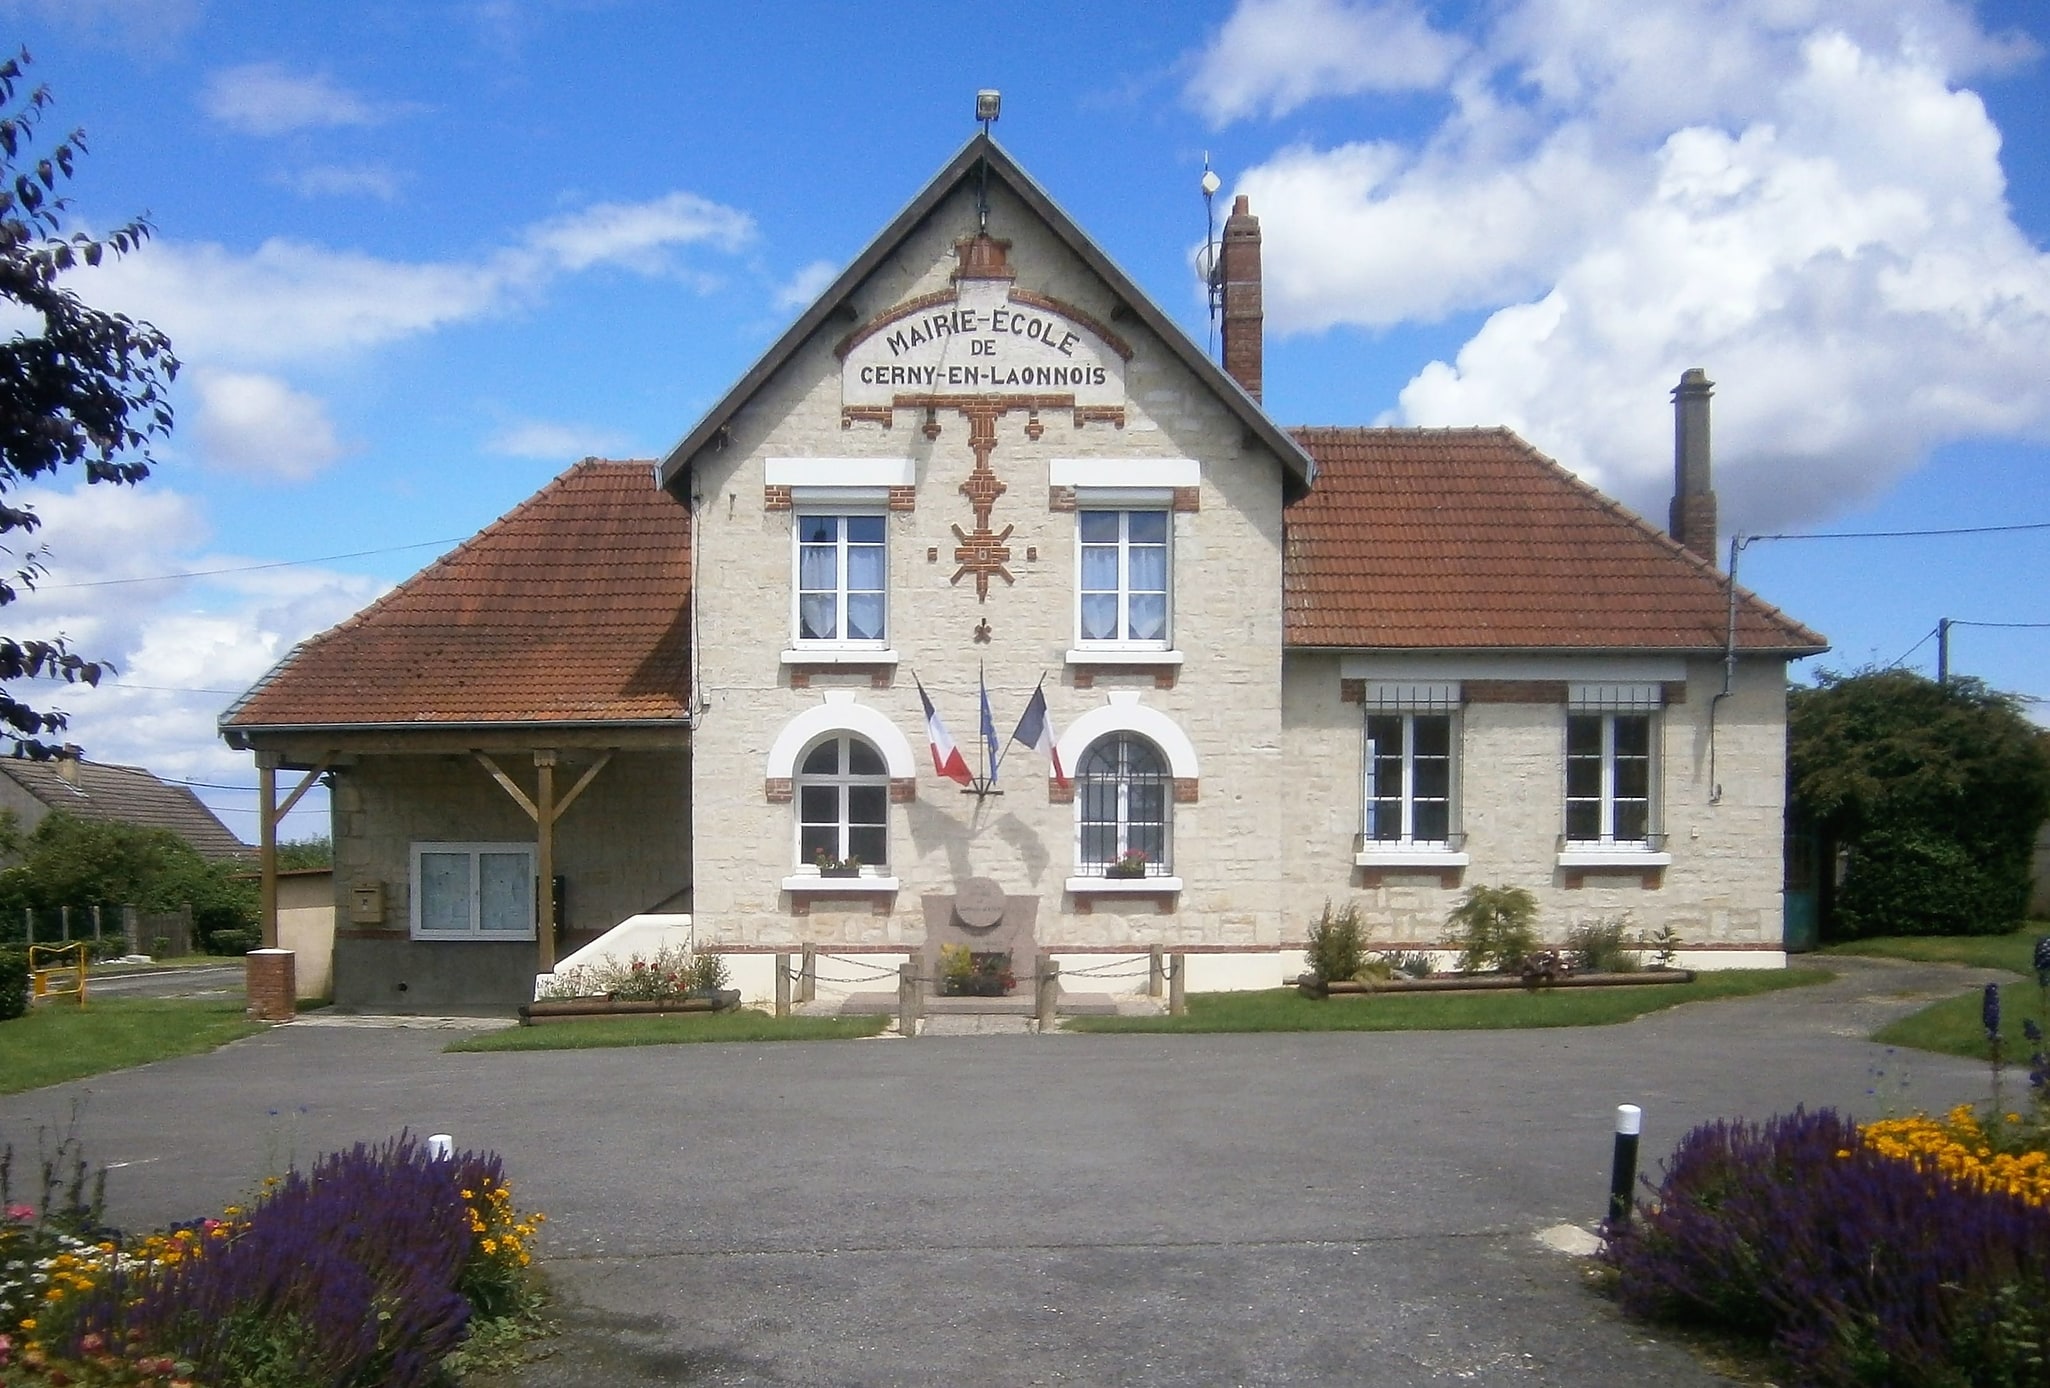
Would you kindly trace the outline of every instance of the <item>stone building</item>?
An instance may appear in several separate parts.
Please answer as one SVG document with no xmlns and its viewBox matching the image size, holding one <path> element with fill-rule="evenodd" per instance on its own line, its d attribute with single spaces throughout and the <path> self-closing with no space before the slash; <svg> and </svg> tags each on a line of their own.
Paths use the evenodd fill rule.
<svg viewBox="0 0 2050 1388">
<path fill-rule="evenodd" d="M 264 774 L 327 775 L 333 787 L 339 1006 L 402 1009 L 511 1006 L 568 947 L 655 922 L 727 955 L 745 992 L 767 993 L 773 954 L 806 945 L 883 970 L 954 939 L 1052 953 L 1070 975 L 1160 946 L 1187 953 L 1189 988 L 1269 987 L 1300 966 L 1302 940 L 1327 903 L 1358 899 L 1377 945 L 1430 948 L 1466 887 L 1513 883 L 1537 892 L 1548 936 L 1602 917 L 1679 933 L 1691 963 L 1780 962 L 1786 662 L 1825 649 L 1822 638 L 1729 584 L 1716 570 L 1705 375 L 1689 371 L 1676 390 L 1676 491 L 1669 535 L 1604 498 L 1506 431 L 1280 427 L 1261 410 L 1259 224 L 1241 199 L 1224 231 L 1222 365 L 1206 356 L 987 135 L 972 139 L 667 456 L 650 464 L 588 460 L 360 615 L 299 647 L 221 718 L 224 737 L 255 752 Z M 956 780 L 940 774 L 926 698 L 962 754 Z"/>
</svg>

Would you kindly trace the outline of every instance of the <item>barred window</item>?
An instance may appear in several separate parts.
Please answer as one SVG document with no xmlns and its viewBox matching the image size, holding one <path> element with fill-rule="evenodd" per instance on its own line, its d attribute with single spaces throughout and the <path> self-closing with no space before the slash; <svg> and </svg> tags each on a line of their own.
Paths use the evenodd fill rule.
<svg viewBox="0 0 2050 1388">
<path fill-rule="evenodd" d="M 1148 740 L 1129 734 L 1118 734 L 1099 739 L 1083 754 L 1075 774 L 1078 827 L 1077 869 L 1084 875 L 1105 875 L 1113 866 L 1143 863 L 1144 876 L 1170 875 L 1172 780 L 1161 752 Z"/>
</svg>

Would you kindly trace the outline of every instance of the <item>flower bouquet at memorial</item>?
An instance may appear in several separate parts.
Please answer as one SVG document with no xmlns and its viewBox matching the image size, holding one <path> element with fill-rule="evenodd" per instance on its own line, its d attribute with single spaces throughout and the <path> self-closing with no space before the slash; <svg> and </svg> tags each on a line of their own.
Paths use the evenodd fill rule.
<svg viewBox="0 0 2050 1388">
<path fill-rule="evenodd" d="M 1014 990 L 1016 983 L 1009 952 L 1000 951 L 973 951 L 964 945 L 942 945 L 940 953 L 940 992 L 947 996 L 1006 996 Z"/>
</svg>

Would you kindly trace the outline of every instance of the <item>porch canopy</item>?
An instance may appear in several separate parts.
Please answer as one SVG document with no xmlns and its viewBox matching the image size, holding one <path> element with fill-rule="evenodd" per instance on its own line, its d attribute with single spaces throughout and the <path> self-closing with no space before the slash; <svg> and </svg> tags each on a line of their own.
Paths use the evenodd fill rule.
<svg viewBox="0 0 2050 1388">
<path fill-rule="evenodd" d="M 462 545 L 343 623 L 299 645 L 220 717 L 220 732 L 231 747 L 254 752 L 259 771 L 263 938 L 266 948 L 277 942 L 276 841 L 278 822 L 323 774 L 344 770 L 364 756 L 463 755 L 499 784 L 535 825 L 537 877 L 552 882 L 555 824 L 620 750 L 688 750 L 692 723 L 690 664 L 691 518 L 686 506 L 654 484 L 652 463 L 586 459 Z M 554 965 L 555 907 L 552 891 L 537 892 L 537 973 Z M 282 804 L 277 797 L 279 771 L 301 773 Z M 557 769 L 567 764 L 574 778 L 558 786 Z M 527 790 L 523 763 L 530 757 L 533 774 Z"/>
</svg>

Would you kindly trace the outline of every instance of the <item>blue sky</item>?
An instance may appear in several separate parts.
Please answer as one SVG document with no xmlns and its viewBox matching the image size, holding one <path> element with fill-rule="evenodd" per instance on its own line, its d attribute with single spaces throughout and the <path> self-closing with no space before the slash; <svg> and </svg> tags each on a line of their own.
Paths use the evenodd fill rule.
<svg viewBox="0 0 2050 1388">
<path fill-rule="evenodd" d="M 607 0 L 253 4 L 214 0 L 0 0 L 62 127 L 84 126 L 91 148 L 70 191 L 79 223 L 102 229 L 147 211 L 159 233 L 145 252 L 76 280 L 82 295 L 163 326 L 183 357 L 178 430 L 141 489 L 39 492 L 52 573 L 9 630 L 59 632 L 121 668 L 107 689 L 63 693 L 87 755 L 195 781 L 238 833 L 255 834 L 253 769 L 214 737 L 214 717 L 295 641 L 339 620 L 590 453 L 651 458 L 671 445 L 970 134 L 977 87 L 1004 91 L 998 138 L 1199 342 L 1208 326 L 1189 258 L 1204 236 L 1203 160 L 1263 216 L 1268 282 L 1267 406 L 1281 423 L 1504 424 L 1657 521 L 1671 483 L 1671 384 L 1691 365 L 1716 379 L 1717 476 L 1726 534 L 1914 529 L 2050 522 L 2050 20 L 2023 0 L 1725 0 L 1664 4 L 1555 0 L 1226 0 L 1170 6 L 706 5 Z M 1744 552 L 1742 580 L 1834 640 L 1824 665 L 1932 664 L 1936 621 L 2050 622 L 2050 531 L 1913 540 L 1759 542 Z M 1952 667 L 2038 700 L 2050 698 L 2050 629 L 1957 627 Z M 324 805 L 314 796 L 287 833 L 324 832 Z"/>
</svg>

